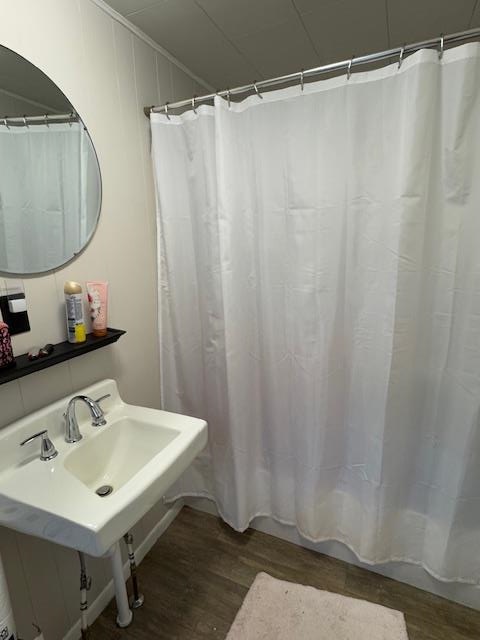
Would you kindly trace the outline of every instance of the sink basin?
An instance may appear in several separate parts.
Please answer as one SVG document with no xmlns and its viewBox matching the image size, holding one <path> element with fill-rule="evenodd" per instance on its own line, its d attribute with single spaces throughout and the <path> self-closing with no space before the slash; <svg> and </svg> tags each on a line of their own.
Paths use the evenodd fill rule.
<svg viewBox="0 0 480 640">
<path fill-rule="evenodd" d="M 112 487 L 110 494 L 122 487 L 149 462 L 163 450 L 178 436 L 179 432 L 159 424 L 138 421 L 126 418 L 122 418 L 115 422 L 115 428 L 99 431 L 98 436 L 80 442 L 78 447 L 66 455 L 64 467 L 90 489 L 94 491 L 98 488 L 105 485 Z"/>
<path fill-rule="evenodd" d="M 77 403 L 77 414 L 82 440 L 73 444 L 65 442 L 63 413 L 71 396 L 65 398 L 12 424 L 0 431 L 0 524 L 96 556 L 102 556 L 160 499 L 207 444 L 207 423 L 202 420 L 173 413 L 126 404 L 121 398 L 115 380 L 105 380 L 71 395 L 81 394 L 96 398 L 110 393 L 110 397 L 102 403 L 107 424 L 100 427 L 91 427 L 88 409 L 81 403 Z M 35 441 L 21 448 L 19 443 L 32 434 L 46 428 L 59 454 L 47 463 L 39 459 L 39 442 Z M 95 491 L 108 486 L 107 495 L 101 496 Z"/>
</svg>

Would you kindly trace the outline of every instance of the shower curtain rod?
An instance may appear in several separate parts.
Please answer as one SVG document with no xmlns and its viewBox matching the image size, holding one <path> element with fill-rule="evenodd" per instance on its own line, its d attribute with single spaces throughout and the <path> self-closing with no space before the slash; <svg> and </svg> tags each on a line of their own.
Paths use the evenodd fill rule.
<svg viewBox="0 0 480 640">
<path fill-rule="evenodd" d="M 268 88 L 295 80 L 299 81 L 303 89 L 304 80 L 322 74 L 343 70 L 347 70 L 347 78 L 351 75 L 352 67 L 369 63 L 398 57 L 399 67 L 406 55 L 424 48 L 438 48 L 441 58 L 445 46 L 480 37 L 480 28 L 468 30 L 431 39 L 375 53 L 364 55 L 341 61 L 269 79 L 263 80 L 249 84 L 201 96 L 165 104 L 161 106 L 149 106 L 144 108 L 144 112 L 147 117 L 152 113 L 164 113 L 168 116 L 168 110 L 187 106 L 191 106 L 194 111 L 199 103 L 212 100 L 217 96 L 226 97 L 230 103 L 230 96 L 255 91 L 261 98 L 260 89 Z"/>
<path fill-rule="evenodd" d="M 68 124 L 79 121 L 79 116 L 74 112 L 69 113 L 59 114 L 48 114 L 36 116 L 18 116 L 12 117 L 6 116 L 0 117 L 0 126 L 5 126 L 7 129 L 11 127 L 28 127 L 31 125 L 37 125 L 64 124 Z"/>
</svg>

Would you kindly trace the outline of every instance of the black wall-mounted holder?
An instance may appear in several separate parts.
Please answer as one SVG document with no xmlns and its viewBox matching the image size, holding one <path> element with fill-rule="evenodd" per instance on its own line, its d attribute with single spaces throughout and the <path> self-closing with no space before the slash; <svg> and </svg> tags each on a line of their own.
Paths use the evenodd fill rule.
<svg viewBox="0 0 480 640">
<path fill-rule="evenodd" d="M 15 335 L 30 331 L 30 325 L 27 311 L 12 313 L 9 307 L 9 300 L 24 300 L 26 296 L 22 293 L 4 295 L 0 296 L 0 311 L 4 321 L 8 326 L 10 335 Z"/>
<path fill-rule="evenodd" d="M 120 337 L 126 333 L 124 330 L 108 328 L 106 336 L 96 337 L 88 333 L 86 341 L 82 343 L 72 344 L 66 341 L 54 345 L 54 350 L 50 355 L 39 358 L 33 361 L 28 360 L 27 354 L 23 354 L 15 358 L 15 366 L 10 367 L 0 368 L 0 385 L 36 372 L 57 364 L 111 344 L 117 341 Z"/>
</svg>

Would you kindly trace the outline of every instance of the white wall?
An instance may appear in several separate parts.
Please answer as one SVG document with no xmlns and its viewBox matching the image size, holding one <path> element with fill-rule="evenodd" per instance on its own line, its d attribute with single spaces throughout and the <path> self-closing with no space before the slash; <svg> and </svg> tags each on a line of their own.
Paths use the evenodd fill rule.
<svg viewBox="0 0 480 640">
<path fill-rule="evenodd" d="M 50 402 L 104 377 L 116 378 L 125 401 L 155 407 L 159 407 L 159 375 L 157 335 L 154 194 L 150 165 L 148 122 L 143 113 L 143 106 L 184 98 L 205 91 L 185 72 L 106 13 L 92 0 L 0 0 L 0 43 L 18 52 L 40 68 L 62 89 L 82 117 L 92 136 L 99 158 L 103 182 L 103 205 L 97 232 L 87 249 L 71 264 L 50 274 L 24 279 L 32 332 L 14 337 L 14 349 L 18 355 L 34 345 L 65 340 L 63 285 L 65 280 L 105 279 L 110 283 L 109 326 L 127 329 L 127 334 L 114 345 L 0 387 L 0 427 Z M 42 626 L 46 640 L 61 639 L 78 617 L 78 562 L 75 552 L 0 528 L 0 552 L 5 563 L 19 635 L 26 640 L 32 639 L 31 620 Z M 97 560 L 88 564 L 94 580 L 89 598 L 93 600 L 107 582 L 108 566 Z M 135 531 L 138 543 L 152 529 L 165 511 L 160 504 L 139 523 Z"/>
</svg>

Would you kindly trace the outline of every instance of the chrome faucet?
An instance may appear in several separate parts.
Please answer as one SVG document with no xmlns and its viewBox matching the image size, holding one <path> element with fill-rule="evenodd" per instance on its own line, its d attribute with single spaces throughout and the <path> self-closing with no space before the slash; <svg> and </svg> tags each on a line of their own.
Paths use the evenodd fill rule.
<svg viewBox="0 0 480 640">
<path fill-rule="evenodd" d="M 65 421 L 65 440 L 69 443 L 75 443 L 82 439 L 82 435 L 80 432 L 75 412 L 76 401 L 83 401 L 89 408 L 92 420 L 92 426 L 98 427 L 106 424 L 104 413 L 99 404 L 103 400 L 111 396 L 107 394 L 95 400 L 85 395 L 78 395 L 74 397 L 69 401 L 66 412 L 64 413 Z"/>
</svg>

